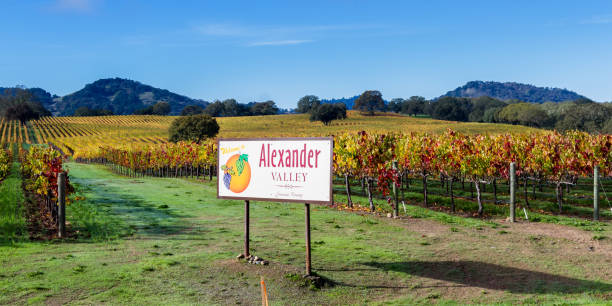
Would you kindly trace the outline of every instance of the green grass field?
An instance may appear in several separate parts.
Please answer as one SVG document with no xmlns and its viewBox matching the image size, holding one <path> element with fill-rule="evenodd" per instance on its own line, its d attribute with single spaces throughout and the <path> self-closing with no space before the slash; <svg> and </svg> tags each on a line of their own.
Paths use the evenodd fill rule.
<svg viewBox="0 0 612 306">
<path fill-rule="evenodd" d="M 272 305 L 360 304 L 465 303 L 527 303 L 536 304 L 605 303 L 612 299 L 612 231 L 608 225 L 596 232 L 573 226 L 524 222 L 510 224 L 501 219 L 483 220 L 458 216 L 410 205 L 400 220 L 315 206 L 312 212 L 313 270 L 328 281 L 325 287 L 314 290 L 291 275 L 302 273 L 304 264 L 304 205 L 257 202 L 251 203 L 251 252 L 271 262 L 269 266 L 251 265 L 235 260 L 243 245 L 243 202 L 215 199 L 215 183 L 183 179 L 129 178 L 116 175 L 101 166 L 68 163 L 71 179 L 77 188 L 77 196 L 86 198 L 69 205 L 67 219 L 76 236 L 66 241 L 28 241 L 17 235 L 0 243 L 0 304 L 240 304 L 255 305 L 260 303 L 260 276 L 264 277 Z M 13 174 L 2 185 L 0 197 L 20 193 L 10 186 L 19 185 L 19 177 Z M 14 214 L 15 208 L 2 201 L 2 215 Z M 356 195 L 357 202 L 366 203 L 366 199 Z M 376 204 L 384 206 L 385 199 L 378 199 Z M 10 221 L 19 228 L 22 221 Z"/>
<path fill-rule="evenodd" d="M 24 198 L 21 188 L 21 179 L 19 173 L 19 167 L 18 163 L 13 163 L 10 175 L 0 183 L 0 237 L 4 243 L 21 240 L 27 233 L 22 204 Z"/>
</svg>

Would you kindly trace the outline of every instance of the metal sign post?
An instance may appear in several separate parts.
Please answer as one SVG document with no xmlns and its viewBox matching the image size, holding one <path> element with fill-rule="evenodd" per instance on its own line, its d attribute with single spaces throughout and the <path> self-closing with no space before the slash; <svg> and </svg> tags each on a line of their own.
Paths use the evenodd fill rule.
<svg viewBox="0 0 612 306">
<path fill-rule="evenodd" d="M 244 254 L 245 258 L 249 258 L 249 228 L 250 226 L 249 222 L 250 215 L 249 217 L 250 206 L 250 202 L 249 200 L 245 200 L 245 237 L 244 250 Z"/>
<path fill-rule="evenodd" d="M 305 229 L 306 251 L 306 275 L 309 276 L 311 275 L 311 253 L 310 232 L 310 205 L 309 203 L 305 203 Z"/>
</svg>

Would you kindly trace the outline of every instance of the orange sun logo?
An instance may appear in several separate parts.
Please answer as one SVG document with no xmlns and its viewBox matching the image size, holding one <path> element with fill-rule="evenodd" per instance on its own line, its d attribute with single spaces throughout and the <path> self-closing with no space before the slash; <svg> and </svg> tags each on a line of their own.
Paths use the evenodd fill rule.
<svg viewBox="0 0 612 306">
<path fill-rule="evenodd" d="M 250 166 L 248 162 L 248 154 L 235 154 L 228 159 L 225 165 L 222 165 L 220 169 L 224 171 L 223 179 L 225 187 L 235 193 L 240 193 L 244 191 L 248 186 L 250 182 L 251 174 L 251 170 Z"/>
</svg>

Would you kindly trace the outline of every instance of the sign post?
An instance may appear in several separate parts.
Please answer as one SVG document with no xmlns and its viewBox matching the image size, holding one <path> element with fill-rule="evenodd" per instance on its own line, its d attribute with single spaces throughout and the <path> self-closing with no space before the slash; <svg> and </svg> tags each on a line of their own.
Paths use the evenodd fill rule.
<svg viewBox="0 0 612 306">
<path fill-rule="evenodd" d="M 250 204 L 249 200 L 245 200 L 245 237 L 244 254 L 245 258 L 249 258 L 249 229 L 250 227 L 249 222 Z"/>
<path fill-rule="evenodd" d="M 333 138 L 329 137 L 316 138 L 218 139 L 218 170 L 217 197 L 228 199 L 245 200 L 245 245 L 244 256 L 249 258 L 249 208 L 251 200 L 261 201 L 304 203 L 305 207 L 306 270 L 306 275 L 311 276 L 310 209 L 310 204 L 333 204 L 332 186 L 333 164 Z"/>
<path fill-rule="evenodd" d="M 306 203 L 305 204 L 305 231 L 306 253 L 306 275 L 310 276 L 311 274 L 311 253 L 310 232 L 310 204 Z"/>
</svg>

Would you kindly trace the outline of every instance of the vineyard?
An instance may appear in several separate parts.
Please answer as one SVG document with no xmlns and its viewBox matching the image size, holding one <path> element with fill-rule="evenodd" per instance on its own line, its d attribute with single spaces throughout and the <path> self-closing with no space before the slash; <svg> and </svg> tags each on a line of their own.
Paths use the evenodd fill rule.
<svg viewBox="0 0 612 306">
<path fill-rule="evenodd" d="M 240 243 L 243 228 L 240 202 L 216 199 L 217 142 L 212 138 L 201 143 L 167 142 L 167 129 L 173 118 L 154 116 L 47 117 L 23 124 L 17 121 L 1 122 L 2 140 L 13 150 L 0 150 L 0 200 L 10 187 L 24 194 L 13 198 L 23 202 L 25 220 L 18 220 L 19 207 L 0 208 L 0 228 L 13 244 L 29 245 L 23 248 L 0 247 L 0 255 L 8 265 L 0 270 L 0 304 L 44 301 L 51 304 L 78 299 L 84 303 L 156 303 L 168 301 L 213 304 L 235 301 L 248 304 L 256 299 L 260 273 L 269 281 L 272 299 L 289 304 L 300 299 L 318 304 L 392 300 L 399 304 L 428 303 L 450 300 L 465 303 L 515 300 L 527 303 L 578 301 L 607 301 L 612 293 L 609 238 L 612 209 L 608 198 L 612 189 L 612 136 L 572 132 L 564 134 L 530 129 L 501 125 L 453 124 L 426 119 L 390 116 L 366 117 L 353 113 L 349 119 L 327 126 L 310 122 L 302 115 L 219 119 L 222 137 L 258 137 L 271 130 L 273 136 L 334 136 L 334 206 L 313 209 L 315 271 L 335 283 L 329 288 L 311 290 L 292 281 L 295 268 L 303 266 L 302 245 L 303 214 L 296 206 L 280 203 L 257 203 L 253 209 L 254 253 L 272 260 L 275 270 L 242 265 L 230 260 Z M 58 174 L 66 171 L 68 243 L 58 242 Z M 515 167 L 519 223 L 505 222 L 510 210 L 510 163 Z M 601 210 L 598 222 L 592 221 L 594 169 L 598 169 Z M 31 246 L 25 242 L 28 234 L 30 239 L 52 241 Z M 398 211 L 399 218 L 383 218 Z M 70 285 L 58 282 L 69 278 Z"/>
<path fill-rule="evenodd" d="M 469 134 L 484 133 L 499 134 L 511 130 L 515 132 L 539 132 L 539 130 L 525 127 L 508 125 L 452 122 L 396 115 L 364 116 L 357 112 L 349 111 L 347 119 L 326 126 L 319 122 L 310 122 L 307 115 L 289 115 L 217 118 L 221 128 L 219 137 L 281 137 L 337 135 L 342 133 L 359 130 L 363 130 L 369 133 L 407 132 L 418 132 L 441 133 L 450 127 L 458 131 Z M 167 142 L 167 130 L 174 117 L 162 116 L 101 116 L 97 117 L 46 117 L 30 122 L 35 135 L 30 135 L 30 139 L 36 138 L 39 143 L 52 143 L 66 154 L 78 154 L 79 150 L 94 150 L 103 145 L 119 145 L 136 143 L 143 144 L 155 144 Z M 248 124 L 249 130 L 244 129 Z"/>
<path fill-rule="evenodd" d="M 440 132 L 443 124 L 434 120 L 396 116 L 364 116 L 352 111 L 348 119 L 333 124 L 327 129 L 313 129 L 318 123 L 306 123 L 304 115 L 220 118 L 221 136 L 258 136 L 259 130 L 282 132 L 278 136 L 306 135 L 311 136 L 332 135 L 335 131 L 334 170 L 338 177 L 336 193 L 346 195 L 345 205 L 353 210 L 352 190 L 361 188 L 362 194 L 368 198 L 366 205 L 370 211 L 391 210 L 398 212 L 397 201 L 392 201 L 392 188 L 400 189 L 402 203 L 415 201 L 430 208 L 434 196 L 434 206 L 455 213 L 459 202 L 460 212 L 479 215 L 505 215 L 503 207 L 508 204 L 509 166 L 514 161 L 519 185 L 522 189 L 521 205 L 530 210 L 548 214 L 568 214 L 588 218 L 589 195 L 588 188 L 595 166 L 599 167 L 602 189 L 611 188 L 605 178 L 611 176 L 611 136 L 593 136 L 576 132 L 564 134 L 539 132 L 525 133 L 530 129 L 520 128 L 520 133 L 500 133 L 505 125 L 481 126 L 476 130 L 465 124 L 456 124 L 458 131 L 447 130 Z M 2 122 L 2 139 L 9 143 L 47 143 L 77 161 L 106 164 L 119 173 L 132 176 L 188 177 L 214 176 L 217 156 L 215 140 L 209 140 L 199 145 L 182 142 L 177 144 L 167 143 L 167 129 L 173 118 L 160 116 L 103 116 L 99 117 L 47 117 L 24 124 L 17 121 Z M 373 199 L 377 197 L 387 199 L 388 205 L 375 207 Z M 437 133 L 414 132 L 411 123 L 420 127 Z M 248 133 L 240 128 L 246 124 L 243 120 L 250 120 Z M 346 132 L 360 127 L 366 127 L 362 133 Z M 602 213 L 602 218 L 611 218 L 607 210 Z M 488 133 L 474 134 L 485 128 Z M 288 123 L 295 128 L 284 128 Z M 424 126 L 422 120 L 428 120 Z"/>
<path fill-rule="evenodd" d="M 334 157 L 336 173 L 345 176 L 348 203 L 351 207 L 349 177 L 356 177 L 365 180 L 370 201 L 370 209 L 374 211 L 371 188 L 372 180 L 377 180 L 379 189 L 385 194 L 389 194 L 390 184 L 402 186 L 402 180 L 408 181 L 413 178 L 422 179 L 424 205 L 428 207 L 427 186 L 428 177 L 440 178 L 443 185 L 447 185 L 448 193 L 451 199 L 451 208 L 454 212 L 453 183 L 467 181 L 474 185 L 477 194 L 478 214 L 482 216 L 483 208 L 480 187 L 484 184 L 493 184 L 495 203 L 497 203 L 497 181 L 509 180 L 509 166 L 512 162 L 516 164 L 516 173 L 522 181 L 526 193 L 528 184 L 536 185 L 551 184 L 555 186 L 558 208 L 558 212 L 562 213 L 562 184 L 570 186 L 576 184 L 579 178 L 592 176 L 594 167 L 598 165 L 601 175 L 608 177 L 612 175 L 612 135 L 593 136 L 576 132 L 563 135 L 556 133 L 544 135 L 526 135 L 468 136 L 449 130 L 445 134 L 437 135 L 418 134 L 402 135 L 395 134 L 373 135 L 362 132 L 357 135 L 345 134 L 336 138 Z M 524 204 L 529 207 L 527 193 Z"/>
<path fill-rule="evenodd" d="M 595 166 L 599 168 L 599 175 L 604 178 L 612 176 L 612 137 L 603 135 L 596 136 L 575 132 L 562 135 L 557 133 L 521 135 L 504 134 L 493 136 L 470 136 L 450 131 L 439 135 L 417 134 L 389 134 L 347 133 L 335 137 L 334 156 L 335 173 L 344 179 L 347 206 L 352 209 L 351 188 L 359 181 L 368 197 L 369 210 L 376 211 L 373 199 L 376 189 L 391 202 L 390 192 L 394 184 L 402 192 L 419 185 L 422 190 L 422 202 L 427 208 L 430 204 L 428 193 L 428 181 L 434 181 L 442 187 L 444 195 L 450 198 L 450 211 L 456 212 L 454 186 L 460 183 L 464 192 L 466 181 L 470 186 L 470 199 L 476 202 L 477 207 L 462 206 L 465 212 L 476 211 L 479 216 L 484 216 L 484 201 L 490 201 L 499 207 L 489 209 L 491 213 L 503 215 L 502 206 L 508 203 L 500 197 L 507 196 L 501 185 L 508 186 L 510 162 L 516 163 L 516 174 L 524 192 L 523 203 L 526 208 L 548 213 L 563 213 L 567 211 L 586 217 L 589 203 L 584 197 L 580 199 L 571 196 L 571 188 L 576 187 L 574 191 L 580 190 L 578 184 L 589 186 L 587 177 L 592 177 Z M 216 145 L 213 139 L 198 145 L 186 143 L 109 146 L 90 147 L 77 150 L 75 160 L 90 163 L 95 162 L 113 166 L 114 171 L 132 176 L 191 177 L 215 173 L 212 169 L 217 163 Z M 554 190 L 554 200 L 550 201 L 547 194 L 541 199 L 553 203 L 537 204 L 536 188 L 542 193 L 551 186 Z M 491 185 L 488 196 L 493 199 L 483 199 L 487 185 Z M 603 217 L 610 218 L 610 212 L 604 210 Z M 577 209 L 574 204 L 578 204 L 583 208 Z M 534 206 L 530 206 L 530 197 Z M 580 192 L 588 194 L 584 189 Z"/>
<path fill-rule="evenodd" d="M 2 145 L 0 145 L 0 182 L 8 175 L 11 167 L 12 159 L 11 152 L 7 150 L 4 149 Z"/>
<path fill-rule="evenodd" d="M 40 143 L 52 143 L 66 154 L 73 155 L 75 150 L 86 150 L 97 147 L 102 144 L 147 143 L 153 144 L 167 142 L 167 128 L 172 120 L 168 117 L 154 116 L 102 116 L 100 117 L 45 117 L 38 120 L 32 121 L 36 136 Z"/>
<path fill-rule="evenodd" d="M 37 139 L 32 137 L 32 127 L 28 128 L 28 124 L 21 123 L 21 122 L 16 120 L 12 120 L 8 121 L 4 119 L 0 119 L 0 143 L 24 143 L 26 144 L 37 143 Z"/>
</svg>

